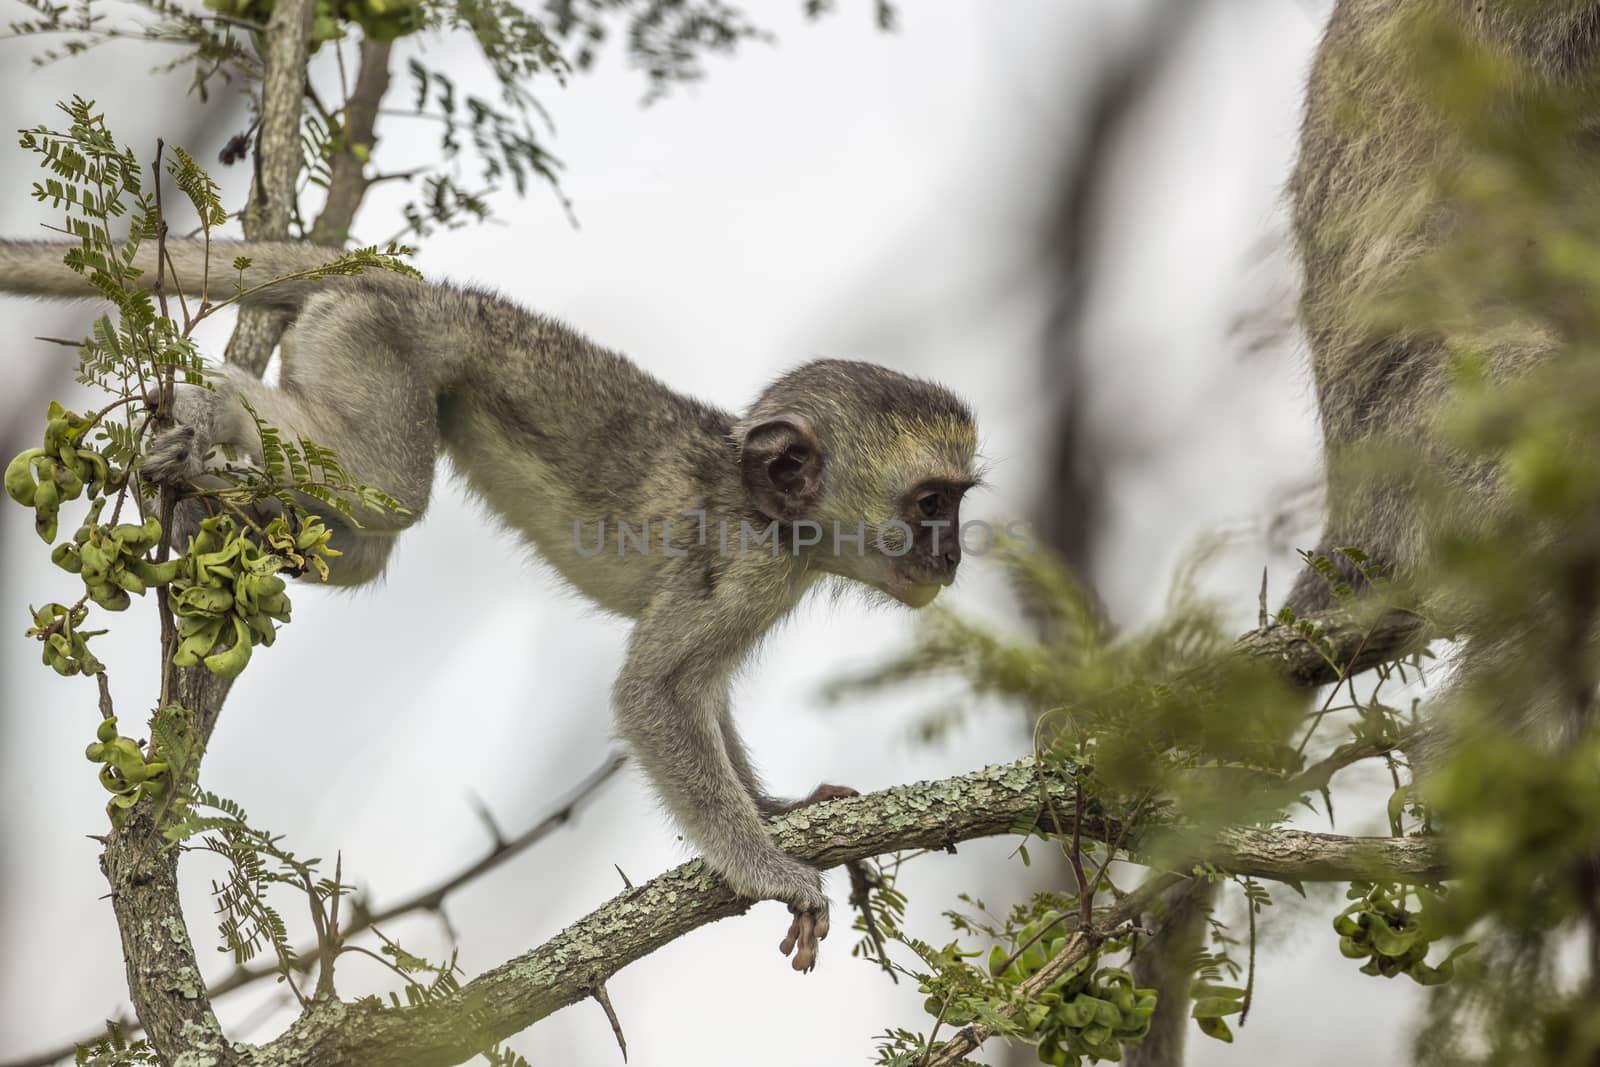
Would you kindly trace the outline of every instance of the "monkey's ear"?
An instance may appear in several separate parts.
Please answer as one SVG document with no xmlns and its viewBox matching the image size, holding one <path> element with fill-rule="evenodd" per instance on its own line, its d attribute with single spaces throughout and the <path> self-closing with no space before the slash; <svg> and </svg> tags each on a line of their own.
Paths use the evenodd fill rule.
<svg viewBox="0 0 1600 1067">
<path fill-rule="evenodd" d="M 821 502 L 823 487 L 823 455 L 818 441 L 807 420 L 797 415 L 788 415 L 758 424 L 745 432 L 740 449 L 742 482 L 753 505 L 770 520 L 795 521 L 811 515 Z"/>
</svg>

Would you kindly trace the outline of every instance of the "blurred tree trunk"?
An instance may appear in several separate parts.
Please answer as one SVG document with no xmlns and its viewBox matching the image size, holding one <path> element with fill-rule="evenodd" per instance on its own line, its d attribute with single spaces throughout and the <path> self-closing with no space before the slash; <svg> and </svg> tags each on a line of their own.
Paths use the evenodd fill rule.
<svg viewBox="0 0 1600 1067">
<path fill-rule="evenodd" d="M 1046 447 L 1050 468 L 1035 511 L 1041 540 L 1069 566 L 1091 592 L 1097 588 L 1096 553 L 1105 507 L 1104 449 L 1089 417 L 1094 388 L 1085 360 L 1084 328 L 1093 297 L 1093 269 L 1099 251 L 1096 222 L 1114 201 L 1112 170 L 1118 147 L 1137 132 L 1143 104 L 1207 4 L 1201 0 L 1164 0 L 1156 4 L 1126 46 L 1103 65 L 1073 120 L 1070 152 L 1061 165 L 1047 227 L 1042 266 L 1054 280 L 1055 296 L 1045 340 L 1048 379 L 1056 394 L 1056 417 Z M 1182 1063 L 1189 1009 L 1187 968 L 1201 943 L 1212 894 L 1210 886 L 1181 885 L 1169 891 L 1158 910 L 1165 924 L 1134 961 L 1137 984 L 1159 989 L 1162 997 L 1148 1037 L 1127 1049 L 1125 1062 L 1136 1067 L 1175 1067 Z M 1014 1064 L 1036 1061 L 1031 1048 L 1013 1049 Z M 1064 862 L 1059 877 L 1070 885 Z M 1040 617 L 1037 623 L 1048 628 L 1051 620 Z"/>
</svg>

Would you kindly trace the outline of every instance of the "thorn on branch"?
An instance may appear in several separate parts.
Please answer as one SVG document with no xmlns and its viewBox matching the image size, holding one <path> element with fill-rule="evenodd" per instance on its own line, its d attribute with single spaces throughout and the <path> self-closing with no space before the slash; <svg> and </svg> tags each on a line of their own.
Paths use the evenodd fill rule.
<svg viewBox="0 0 1600 1067">
<path fill-rule="evenodd" d="M 428 169 L 423 167 L 415 167 L 407 170 L 378 174 L 366 179 L 365 183 L 368 188 L 383 183 L 393 181 L 409 181 Z"/>
<path fill-rule="evenodd" d="M 1262 570 L 1262 575 L 1259 596 L 1259 610 L 1258 621 L 1259 629 L 1264 631 L 1269 627 L 1270 619 L 1268 608 L 1268 569 L 1264 566 Z"/>
<path fill-rule="evenodd" d="M 506 847 L 507 840 L 500 826 L 484 801 L 474 793 L 469 793 L 467 799 L 469 804 L 472 808 L 489 833 L 495 850 L 499 851 Z"/>
<path fill-rule="evenodd" d="M 626 874 L 618 864 L 614 863 L 613 865 L 620 877 L 626 889 L 630 890 L 634 889 L 634 885 Z"/>
<path fill-rule="evenodd" d="M 619 1047 L 624 1063 L 627 1063 L 627 1050 L 625 1038 L 617 1015 L 608 994 L 605 984 L 601 982 L 596 985 L 592 995 L 602 1008 L 610 1025 Z"/>
</svg>

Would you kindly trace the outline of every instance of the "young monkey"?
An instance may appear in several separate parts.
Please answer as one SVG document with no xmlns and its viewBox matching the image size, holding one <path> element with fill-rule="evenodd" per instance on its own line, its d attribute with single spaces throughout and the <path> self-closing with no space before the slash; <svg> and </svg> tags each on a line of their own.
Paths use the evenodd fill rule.
<svg viewBox="0 0 1600 1067">
<path fill-rule="evenodd" d="M 824 575 L 853 580 L 913 607 L 925 606 L 957 573 L 961 498 L 974 481 L 975 426 L 967 405 L 937 385 L 864 363 L 822 360 L 803 365 L 767 387 L 743 419 L 679 394 L 631 363 L 560 324 L 484 292 L 370 270 L 364 275 L 278 284 L 248 295 L 244 303 L 293 310 L 277 389 L 229 367 L 209 389 L 185 387 L 176 398 L 173 426 L 155 437 L 142 466 L 143 477 L 182 487 L 202 477 L 210 451 L 222 445 L 259 458 L 257 432 L 241 401 L 247 401 L 265 422 L 334 450 L 352 479 L 393 495 L 408 512 L 359 512 L 360 528 L 323 515 L 335 530 L 331 582 L 354 586 L 381 576 L 396 536 L 425 512 L 441 447 L 478 494 L 568 582 L 601 607 L 635 621 L 613 696 L 618 729 L 674 818 L 714 870 L 743 897 L 785 901 L 795 917 L 780 947 L 797 971 L 810 971 L 830 924 L 820 871 L 780 851 L 762 818 L 855 791 L 826 784 L 795 804 L 766 794 L 735 729 L 729 706 L 730 679 L 772 626 Z M 94 293 L 62 261 L 66 244 L 0 241 L 0 289 L 50 298 L 90 297 Z M 305 245 L 212 242 L 210 292 L 232 292 L 234 257 L 250 257 L 244 287 L 327 263 L 337 252 Z M 207 260 L 197 243 L 170 243 L 172 284 L 198 293 Z M 155 278 L 154 262 L 140 262 L 146 280 Z"/>
</svg>

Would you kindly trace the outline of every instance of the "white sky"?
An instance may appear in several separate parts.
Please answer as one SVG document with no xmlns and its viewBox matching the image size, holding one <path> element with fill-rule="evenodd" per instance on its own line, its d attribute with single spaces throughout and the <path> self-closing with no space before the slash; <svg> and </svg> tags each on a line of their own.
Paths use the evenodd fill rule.
<svg viewBox="0 0 1600 1067">
<path fill-rule="evenodd" d="M 580 226 L 574 229 L 548 194 L 496 202 L 503 224 L 436 236 L 419 259 L 424 273 L 487 283 L 622 350 L 678 387 L 736 409 L 782 369 L 820 354 L 869 359 L 943 380 L 975 403 L 994 474 L 979 513 L 1023 515 L 1043 472 L 1032 456 L 1048 426 L 1041 345 L 1046 295 L 1031 261 L 1061 145 L 1074 135 L 1075 93 L 1127 21 L 1127 3 L 1051 0 L 905 5 L 900 34 L 872 34 L 864 3 L 814 26 L 801 26 L 797 1 L 763 6 L 782 40 L 712 65 L 708 80 L 641 110 L 642 81 L 615 64 L 544 93 Z M 402 543 L 386 584 L 350 595 L 297 589 L 295 621 L 237 685 L 207 762 L 208 781 L 305 854 L 332 857 L 383 906 L 475 857 L 486 845 L 468 798 L 479 796 L 510 832 L 520 831 L 602 758 L 610 742 L 606 699 L 625 631 L 564 593 L 453 489 Z M 1225 527 L 1243 534 L 1208 580 L 1249 624 L 1266 549 L 1259 529 L 1282 491 L 1312 475 L 1316 434 L 1296 352 L 1242 356 L 1231 320 L 1282 292 L 1283 266 L 1259 253 L 1282 225 L 1277 194 L 1290 157 L 1301 82 L 1321 15 L 1316 5 L 1220 0 L 1161 83 L 1135 142 L 1117 159 L 1118 195 L 1104 214 L 1088 346 L 1094 425 L 1116 442 L 1102 586 L 1117 616 L 1134 622 L 1160 611 L 1174 566 L 1202 533 Z M 50 567 L 20 508 L 0 507 L 0 667 L 0 1059 L 58 1041 L 123 1004 L 122 964 L 92 841 L 105 799 L 81 753 L 94 724 L 90 683 L 57 680 L 20 636 L 20 604 L 65 596 L 72 580 Z M 815 975 L 795 977 L 773 949 L 788 919 L 777 903 L 692 934 L 610 981 L 635 1065 L 863 1063 L 886 1026 L 923 1027 L 919 995 L 850 958 L 842 876 L 833 876 L 838 925 Z M 848 601 L 805 606 L 745 675 L 737 696 L 741 724 L 774 788 L 799 795 L 823 778 L 869 789 L 1014 758 L 1027 744 L 1019 719 L 989 711 L 934 748 L 911 740 L 912 724 L 947 697 L 926 690 L 825 707 L 819 685 L 890 654 L 909 636 L 909 617 Z M 632 772 L 569 828 L 449 901 L 469 976 L 539 942 L 619 889 L 614 862 L 640 882 L 688 856 Z M 1192 1063 L 1330 1064 L 1399 1059 L 1410 995 L 1361 975 L 1337 955 L 1327 898 L 1309 917 L 1268 926 L 1257 1007 L 1232 1049 L 1194 1038 Z M 153 54 L 124 48 L 33 74 L 24 45 L 0 42 L 0 129 L 53 121 L 52 102 L 74 92 L 98 97 L 116 131 L 140 149 L 195 125 L 181 79 L 149 76 Z M 913 930 L 932 941 L 949 937 L 938 913 L 964 888 L 1000 905 L 1025 893 L 1032 877 L 992 841 L 919 862 L 910 879 Z M 592 1002 L 559 1012 L 513 1042 L 536 1063 L 616 1063 L 608 1024 Z M 153 611 L 133 610 L 102 643 L 125 718 L 153 688 Z M 27 381 L 63 354 L 22 339 L 77 329 L 67 312 L 12 302 L 0 305 L 12 344 L 7 373 Z M 33 163 L 16 151 L 0 153 L 0 233 L 20 237 L 49 216 L 22 197 Z M 437 135 L 426 123 L 381 126 L 380 166 L 427 158 Z M 204 957 L 215 943 L 203 861 L 185 868 L 191 929 Z M 968 566 L 953 602 L 990 613 L 1004 605 L 996 575 Z M 358 235 L 377 240 L 397 229 L 393 186 L 358 221 Z M 438 949 L 438 926 L 423 919 L 394 930 L 417 952 Z M 353 958 L 342 969 L 346 996 L 384 985 Z M 463 69 L 459 47 L 430 43 L 429 63 Z M 229 1021 L 254 1015 L 259 1000 L 229 998 L 220 1009 Z M 207 161 L 233 129 L 218 124 L 195 154 Z M 1274 555 L 1274 589 L 1285 589 L 1293 568 Z M 223 172 L 237 201 L 243 168 Z"/>
</svg>

